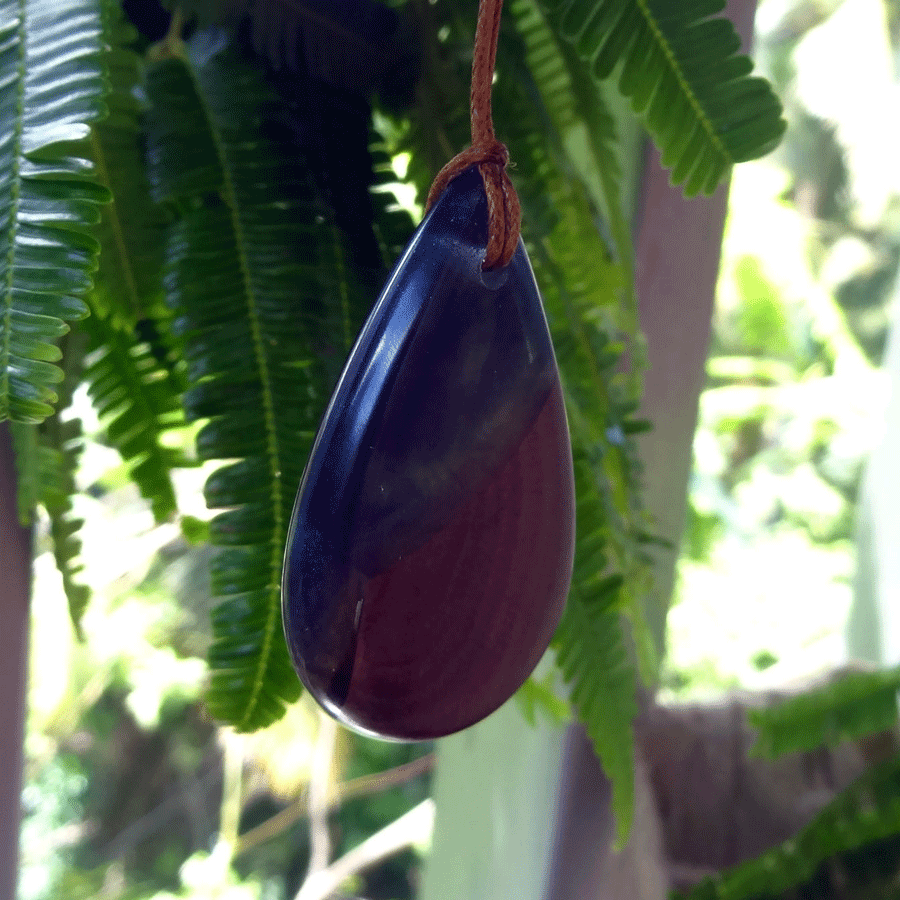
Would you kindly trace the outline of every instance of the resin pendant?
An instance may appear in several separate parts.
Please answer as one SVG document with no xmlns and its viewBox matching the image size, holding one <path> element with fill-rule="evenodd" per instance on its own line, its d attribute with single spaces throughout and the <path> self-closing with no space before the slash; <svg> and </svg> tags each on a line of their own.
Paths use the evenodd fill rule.
<svg viewBox="0 0 900 900">
<path fill-rule="evenodd" d="M 546 649 L 561 615 L 571 579 L 574 539 L 574 497 L 571 451 L 557 367 L 533 272 L 521 241 L 509 266 L 489 273 L 480 269 L 487 238 L 487 205 L 480 174 L 474 167 L 452 180 L 414 235 L 359 336 L 324 417 L 295 504 L 285 557 L 283 607 L 286 638 L 299 677 L 321 705 L 340 721 L 364 733 L 400 740 L 431 739 L 465 728 L 494 711 L 522 685 Z"/>
</svg>

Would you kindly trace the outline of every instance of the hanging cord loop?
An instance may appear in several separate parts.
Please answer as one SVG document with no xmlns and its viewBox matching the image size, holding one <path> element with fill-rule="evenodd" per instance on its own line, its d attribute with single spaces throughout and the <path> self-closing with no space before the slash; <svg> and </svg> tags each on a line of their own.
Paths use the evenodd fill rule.
<svg viewBox="0 0 900 900">
<path fill-rule="evenodd" d="M 488 206 L 488 240 L 482 269 L 508 266 L 518 244 L 521 222 L 521 211 L 518 197 L 506 170 L 509 159 L 508 149 L 495 137 L 491 108 L 491 92 L 503 0 L 480 0 L 473 59 L 470 102 L 471 146 L 456 156 L 442 168 L 434 180 L 429 193 L 426 209 L 430 208 L 453 178 L 476 163 L 484 183 Z"/>
</svg>

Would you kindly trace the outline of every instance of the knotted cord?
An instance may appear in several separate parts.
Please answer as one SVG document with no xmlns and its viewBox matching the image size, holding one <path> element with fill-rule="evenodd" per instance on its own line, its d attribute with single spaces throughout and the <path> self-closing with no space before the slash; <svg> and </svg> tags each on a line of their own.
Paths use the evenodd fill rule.
<svg viewBox="0 0 900 900">
<path fill-rule="evenodd" d="M 483 263 L 484 270 L 505 266 L 510 262 L 518 244 L 521 221 L 521 211 L 518 197 L 506 170 L 509 159 L 508 149 L 495 137 L 491 108 L 491 93 L 503 0 L 480 0 L 474 49 L 470 99 L 471 145 L 448 162 L 435 177 L 429 193 L 426 208 L 430 208 L 453 178 L 476 163 L 483 181 L 488 203 L 488 240 Z"/>
</svg>

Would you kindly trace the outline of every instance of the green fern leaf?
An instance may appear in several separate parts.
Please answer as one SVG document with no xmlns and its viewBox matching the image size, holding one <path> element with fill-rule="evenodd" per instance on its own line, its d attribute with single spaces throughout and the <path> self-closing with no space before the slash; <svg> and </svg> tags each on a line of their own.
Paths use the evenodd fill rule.
<svg viewBox="0 0 900 900">
<path fill-rule="evenodd" d="M 403 251 L 414 229 L 415 225 L 410 214 L 398 205 L 393 189 L 398 183 L 398 179 L 393 169 L 389 152 L 381 135 L 374 130 L 370 136 L 370 152 L 373 168 L 373 182 L 370 191 L 373 200 L 374 214 L 373 226 L 382 252 L 382 260 L 385 276 L 388 274 Z"/>
<path fill-rule="evenodd" d="M 66 323 L 84 316 L 87 310 L 81 298 L 90 287 L 98 246 L 88 232 L 99 216 L 99 205 L 109 200 L 108 191 L 93 180 L 91 165 L 78 154 L 78 144 L 88 138 L 89 124 L 104 112 L 99 0 L 1 0 L 0 5 L 0 419 L 37 423 L 50 415 L 58 397 L 53 387 L 62 378 L 56 341 L 69 329 Z"/>
<path fill-rule="evenodd" d="M 900 666 L 889 670 L 869 672 L 850 672 L 830 683 L 766 708 L 748 711 L 748 721 L 759 732 L 752 752 L 762 756 L 775 757 L 788 753 L 808 751 L 824 745 L 835 745 L 844 740 L 853 740 L 895 727 L 898 715 L 897 692 L 900 687 Z"/>
<path fill-rule="evenodd" d="M 59 389 L 60 409 L 38 426 L 40 444 L 53 466 L 42 475 L 41 502 L 48 516 L 54 556 L 61 577 L 71 619 L 77 634 L 81 636 L 81 620 L 90 600 L 90 591 L 81 581 L 82 570 L 80 530 L 84 522 L 73 515 L 73 498 L 77 493 L 76 475 L 83 447 L 82 425 L 80 419 L 69 416 L 73 395 L 83 376 L 87 341 L 82 333 L 74 331 L 62 339 L 61 344 L 64 377 Z"/>
<path fill-rule="evenodd" d="M 102 218 L 94 232 L 101 246 L 95 289 L 106 313 L 132 326 L 155 310 L 162 300 L 162 257 L 165 219 L 162 209 L 152 201 L 145 170 L 141 130 L 142 107 L 136 92 L 143 78 L 141 58 L 130 48 L 136 33 L 123 21 L 120 5 L 108 3 L 104 7 L 104 32 L 108 49 L 103 58 L 110 87 L 106 99 L 109 114 L 92 129 L 90 149 L 99 180 L 109 188 L 113 199 L 102 211 Z"/>
<path fill-rule="evenodd" d="M 220 602 L 213 614 L 214 641 L 209 656 L 212 672 L 208 703 L 215 717 L 247 731 L 273 722 L 301 690 L 288 658 L 281 625 L 280 587 L 282 560 L 292 505 L 318 421 L 362 315 L 346 266 L 338 233 L 326 209 L 316 199 L 302 161 L 263 124 L 276 103 L 258 75 L 229 50 L 211 46 L 200 33 L 182 58 L 163 60 L 148 73 L 150 182 L 156 198 L 178 204 L 180 217 L 170 229 L 166 273 L 167 299 L 175 315 L 173 326 L 184 345 L 190 387 L 184 399 L 187 418 L 207 420 L 197 438 L 200 458 L 228 461 L 207 480 L 206 497 L 210 507 L 227 509 L 211 522 L 211 542 L 221 548 L 210 570 L 213 592 Z"/>
<path fill-rule="evenodd" d="M 61 576 L 73 625 L 80 636 L 80 621 L 89 601 L 90 591 L 79 579 L 82 569 L 80 531 L 83 521 L 73 517 L 73 497 L 77 491 L 75 478 L 83 445 L 81 423 L 78 418 L 66 418 L 73 394 L 82 376 L 86 341 L 82 335 L 74 331 L 61 339 L 63 381 L 59 384 L 60 409 L 39 425 L 13 422 L 12 428 L 19 478 L 18 482 L 20 519 L 25 523 L 31 522 L 37 505 L 43 506 L 49 520 L 49 532 L 55 560 Z"/>
<path fill-rule="evenodd" d="M 55 561 L 62 578 L 63 587 L 67 600 L 70 617 L 77 633 L 81 637 L 81 620 L 90 600 L 90 590 L 80 581 L 82 572 L 80 531 L 84 521 L 73 516 L 73 496 L 76 492 L 75 474 L 77 470 L 83 443 L 81 423 L 79 419 L 61 420 L 57 414 L 42 423 L 41 439 L 43 446 L 51 451 L 54 463 L 53 476 L 47 483 L 56 487 L 45 491 L 43 504 L 50 521 L 50 533 Z"/>
<path fill-rule="evenodd" d="M 524 44 L 528 78 L 533 80 L 575 171 L 579 172 L 586 188 L 598 202 L 609 225 L 624 279 L 623 294 L 627 299 L 633 292 L 633 249 L 629 221 L 622 204 L 622 169 L 619 157 L 620 149 L 615 120 L 609 108 L 605 91 L 588 73 L 585 65 L 567 42 L 560 39 L 549 26 L 536 0 L 516 0 L 511 8 Z M 511 54 L 508 58 L 512 64 L 522 54 Z"/>
<path fill-rule="evenodd" d="M 663 164 L 671 168 L 672 183 L 684 185 L 685 194 L 711 193 L 725 176 L 732 164 L 764 155 L 777 145 L 785 129 L 781 106 L 765 79 L 749 76 L 753 64 L 738 52 L 741 44 L 729 20 L 711 17 L 725 9 L 724 0 L 691 0 L 687 2 L 660 0 L 540 0 L 556 33 L 572 42 L 598 79 L 605 79 L 617 70 L 618 87 L 630 100 L 635 111 L 642 114 L 647 127 L 661 151 Z"/>
<path fill-rule="evenodd" d="M 637 712 L 635 669 L 626 649 L 620 606 L 621 575 L 607 576 L 606 538 L 602 507 L 590 467 L 576 450 L 575 461 L 576 491 L 576 532 L 578 539 L 572 586 L 563 618 L 554 640 L 559 667 L 571 689 L 571 700 L 613 785 L 612 805 L 617 825 L 617 846 L 623 846 L 630 832 L 634 800 L 633 720 Z"/>
<path fill-rule="evenodd" d="M 185 424 L 180 402 L 181 388 L 170 370 L 156 358 L 150 345 L 138 339 L 133 329 L 116 319 L 91 296 L 92 315 L 81 326 L 90 336 L 91 356 L 85 374 L 89 392 L 109 442 L 120 453 L 141 493 L 150 502 L 157 521 L 163 521 L 176 511 L 177 503 L 170 471 L 187 464 L 180 451 L 165 445 L 165 432 Z"/>
<path fill-rule="evenodd" d="M 402 124 L 403 137 L 395 150 L 410 151 L 407 179 L 415 185 L 420 202 L 424 202 L 434 177 L 455 153 L 463 149 L 470 141 L 469 95 L 471 64 L 463 55 L 452 51 L 454 40 L 445 41 L 439 36 L 454 33 L 459 46 L 471 45 L 472 35 L 470 28 L 477 13 L 477 4 L 468 2 L 420 7 L 425 21 L 421 27 L 423 44 L 422 57 L 425 68 L 418 86 L 418 101 L 411 111 L 411 120 Z M 461 19 L 465 29 L 460 33 Z"/>
</svg>

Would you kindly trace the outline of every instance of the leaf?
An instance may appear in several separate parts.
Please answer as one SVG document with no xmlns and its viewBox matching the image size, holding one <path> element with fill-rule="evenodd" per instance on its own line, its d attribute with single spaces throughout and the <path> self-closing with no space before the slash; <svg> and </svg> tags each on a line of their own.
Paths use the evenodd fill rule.
<svg viewBox="0 0 900 900">
<path fill-rule="evenodd" d="M 621 589 L 623 582 L 621 575 L 605 576 L 607 540 L 603 509 L 590 466 L 579 452 L 575 449 L 576 519 L 577 546 L 572 586 L 564 615 L 553 641 L 560 669 L 571 690 L 571 701 L 613 786 L 612 804 L 617 826 L 617 846 L 624 846 L 631 829 L 634 800 L 633 720 L 637 712 L 635 667 L 626 648 L 621 611 Z"/>
<path fill-rule="evenodd" d="M 671 168 L 672 184 L 683 184 L 685 194 L 711 193 L 726 175 L 732 164 L 764 155 L 776 146 L 786 128 L 780 103 L 764 79 L 749 76 L 753 62 L 739 53 L 740 41 L 728 19 L 712 17 L 724 9 L 724 0 L 688 0 L 676 3 L 671 0 L 539 0 L 553 29 L 571 43 L 599 80 L 616 73 L 619 88 L 642 118 L 661 151 L 663 164 Z"/>
<path fill-rule="evenodd" d="M 151 504 L 156 522 L 164 521 L 177 510 L 177 501 L 171 475 L 172 469 L 188 464 L 180 451 L 165 444 L 164 433 L 185 423 L 180 403 L 181 386 L 164 360 L 157 359 L 152 346 L 141 339 L 134 329 L 117 321 L 93 295 L 90 300 L 93 315 L 81 326 L 90 336 L 91 355 L 84 376 L 108 442 L 120 453 L 141 493 Z"/>
<path fill-rule="evenodd" d="M 64 377 L 60 385 L 60 408 L 39 425 L 13 422 L 12 428 L 19 479 L 19 514 L 23 523 L 31 523 L 37 505 L 43 506 L 49 519 L 49 532 L 57 567 L 60 572 L 73 624 L 80 637 L 80 621 L 90 599 L 89 589 L 79 581 L 82 569 L 80 531 L 83 521 L 73 517 L 73 497 L 77 492 L 75 477 L 83 445 L 81 423 L 77 418 L 63 418 L 67 413 L 82 372 L 85 347 L 84 336 L 74 333 L 64 337 L 61 342 Z"/>
<path fill-rule="evenodd" d="M 55 479 L 47 482 L 56 485 L 55 489 L 46 493 L 43 501 L 50 521 L 50 532 L 56 564 L 61 576 L 70 616 L 77 634 L 82 637 L 81 620 L 90 600 L 90 590 L 80 580 L 82 571 L 80 531 L 84 521 L 73 516 L 73 497 L 77 492 L 75 479 L 83 443 L 81 421 L 77 419 L 61 420 L 57 414 L 42 423 L 42 443 L 52 450 L 55 463 Z"/>
<path fill-rule="evenodd" d="M 748 711 L 748 722 L 759 731 L 753 750 L 754 754 L 771 758 L 789 753 L 808 751 L 824 745 L 833 746 L 844 740 L 852 740 L 893 728 L 898 720 L 897 692 L 900 687 L 900 666 L 882 671 L 851 671 L 830 683 L 790 698 L 776 705 Z"/>
<path fill-rule="evenodd" d="M 210 523 L 211 542 L 221 548 L 211 567 L 212 590 L 219 603 L 213 614 L 214 641 L 209 657 L 212 673 L 207 700 L 213 715 L 243 732 L 274 722 L 301 690 L 290 664 L 282 632 L 280 590 L 282 558 L 294 498 L 317 424 L 364 311 L 344 260 L 340 237 L 327 209 L 317 199 L 302 160 L 270 122 L 277 118 L 275 100 L 257 74 L 235 55 L 200 32 L 182 57 L 163 60 L 148 72 L 149 175 L 154 196 L 177 205 L 180 216 L 169 230 L 165 283 L 175 331 L 185 350 L 189 388 L 184 403 L 188 420 L 206 420 L 196 442 L 201 459 L 228 461 L 207 480 L 206 497 L 210 507 L 226 509 Z"/>
<path fill-rule="evenodd" d="M 561 698 L 555 689 L 553 683 L 557 676 L 556 672 L 552 670 L 541 679 L 534 674 L 528 678 L 516 694 L 523 716 L 530 725 L 536 725 L 537 713 L 539 709 L 556 725 L 566 724 L 571 718 L 571 711 L 567 702 Z"/>
<path fill-rule="evenodd" d="M 385 278 L 401 255 L 416 226 L 409 213 L 398 205 L 392 189 L 399 183 L 391 163 L 390 154 L 382 137 L 374 129 L 370 135 L 370 150 L 373 172 L 373 182 L 370 189 L 374 208 L 373 228 L 382 251 L 383 274 Z"/>
<path fill-rule="evenodd" d="M 162 209 L 152 201 L 145 171 L 141 115 L 143 111 L 137 92 L 143 75 L 141 58 L 129 47 L 135 37 L 134 30 L 123 21 L 119 4 L 106 3 L 104 7 L 104 32 L 108 48 L 103 57 L 110 86 L 106 99 L 109 114 L 92 128 L 90 151 L 99 180 L 109 188 L 113 200 L 103 208 L 101 222 L 93 229 L 101 247 L 95 289 L 102 292 L 101 303 L 107 315 L 114 315 L 122 324 L 134 326 L 158 307 L 162 299 L 162 259 L 165 217 Z"/>
<path fill-rule="evenodd" d="M 416 71 L 415 42 L 401 25 L 402 21 L 396 10 L 377 0 L 343 0 L 339 4 L 326 0 L 190 0 L 183 6 L 187 13 L 198 17 L 201 27 L 246 21 L 255 52 L 269 60 L 274 68 L 305 72 L 311 76 L 362 96 L 368 96 L 374 88 L 388 89 L 404 98 L 412 92 Z"/>
<path fill-rule="evenodd" d="M 91 164 L 76 154 L 79 143 L 88 136 L 88 125 L 104 113 L 99 0 L 1 0 L 0 5 L 0 418 L 35 424 L 50 415 L 58 397 L 54 387 L 62 377 L 56 341 L 68 330 L 67 322 L 83 317 L 87 310 L 81 298 L 91 285 L 91 274 L 96 265 L 97 242 L 89 233 L 110 193 L 93 179 Z"/>
<path fill-rule="evenodd" d="M 590 157 L 590 172 L 582 174 L 599 186 L 604 215 L 609 225 L 625 281 L 623 286 L 625 297 L 633 291 L 633 251 L 630 222 L 622 205 L 622 177 L 616 123 L 608 105 L 605 91 L 589 74 L 586 67 L 568 42 L 562 40 L 549 26 L 536 0 L 517 0 L 510 6 L 526 49 L 525 56 L 529 72 L 541 94 L 556 131 L 569 156 L 585 147 L 580 160 L 572 159 L 572 167 L 576 172 L 584 168 L 584 156 Z M 586 182 L 585 186 L 589 191 L 592 185 Z"/>
</svg>

